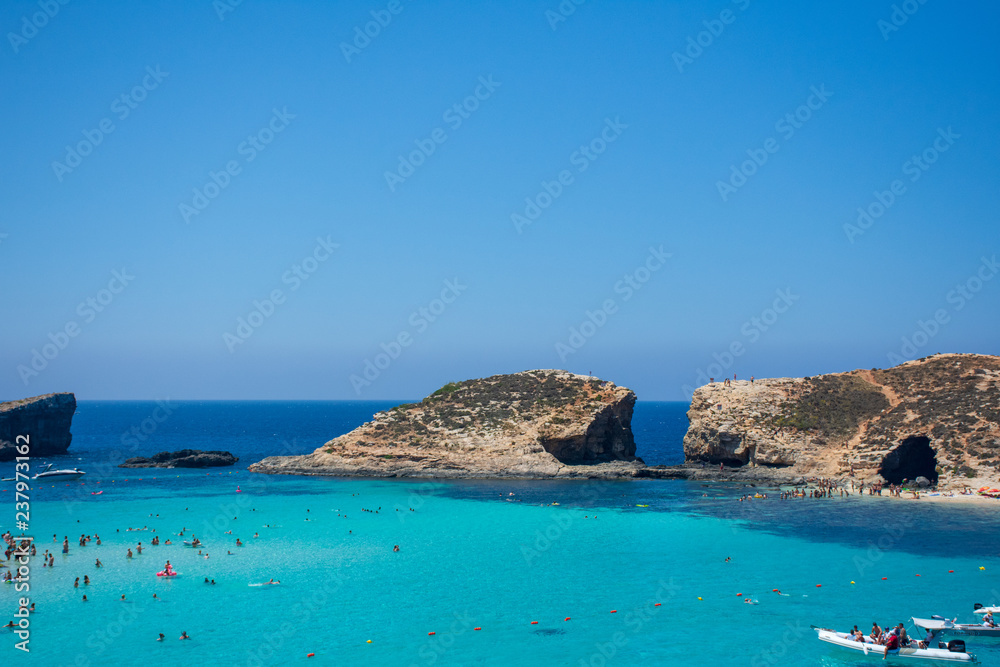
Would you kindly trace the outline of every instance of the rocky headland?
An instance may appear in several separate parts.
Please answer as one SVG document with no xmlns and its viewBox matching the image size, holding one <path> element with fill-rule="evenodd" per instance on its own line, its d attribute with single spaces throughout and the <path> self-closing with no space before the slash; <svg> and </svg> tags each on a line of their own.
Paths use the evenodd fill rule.
<svg viewBox="0 0 1000 667">
<path fill-rule="evenodd" d="M 190 449 L 186 449 L 173 452 L 161 452 L 149 457 L 131 457 L 117 467 L 124 468 L 191 468 L 217 467 L 234 465 L 239 459 L 229 452 L 223 451 L 206 451 Z"/>
<path fill-rule="evenodd" d="M 53 393 L 35 397 L 0 403 L 0 461 L 12 461 L 18 455 L 15 448 L 16 438 L 23 435 L 29 436 L 29 456 L 34 457 L 42 457 L 65 454 L 71 444 L 72 436 L 70 431 L 73 417 L 76 410 L 76 399 L 73 393 Z"/>
<path fill-rule="evenodd" d="M 631 478 L 646 466 L 636 457 L 631 421 L 636 395 L 630 390 L 596 378 L 555 370 L 535 370 L 447 384 L 418 403 L 401 405 L 375 415 L 373 420 L 340 437 L 335 438 L 307 456 L 270 457 L 250 466 L 252 472 L 292 474 L 381 477 L 488 478 Z"/>
<path fill-rule="evenodd" d="M 636 397 L 631 390 L 600 379 L 556 370 L 537 370 L 448 384 L 420 402 L 398 406 L 304 456 L 270 457 L 249 467 L 261 473 L 381 477 L 492 478 L 673 478 L 767 484 L 802 484 L 820 478 L 867 483 L 917 483 L 945 490 L 997 485 L 1000 472 L 1000 357 L 943 353 L 885 369 L 858 370 L 800 378 L 776 378 L 705 385 L 695 390 L 688 413 L 689 427 L 683 442 L 686 463 L 676 466 L 647 466 L 637 456 L 630 422 Z"/>
<path fill-rule="evenodd" d="M 863 482 L 912 482 L 921 477 L 943 489 L 997 485 L 1000 468 L 1000 357 L 968 354 L 941 354 L 910 361 L 889 369 L 861 370 L 802 378 L 781 378 L 708 384 L 695 390 L 688 414 L 690 425 L 683 443 L 689 478 L 789 481 L 811 478 L 852 479 Z"/>
</svg>

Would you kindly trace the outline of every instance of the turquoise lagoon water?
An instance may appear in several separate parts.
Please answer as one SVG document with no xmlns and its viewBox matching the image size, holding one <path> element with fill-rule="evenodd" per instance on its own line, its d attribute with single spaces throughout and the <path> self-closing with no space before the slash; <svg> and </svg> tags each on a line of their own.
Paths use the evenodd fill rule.
<svg viewBox="0 0 1000 667">
<path fill-rule="evenodd" d="M 0 630 L 0 651 L 5 664 L 102 665 L 128 659 L 150 664 L 270 665 L 301 664 L 381 665 L 848 664 L 816 640 L 809 624 L 841 628 L 907 622 L 910 615 L 946 614 L 972 620 L 972 602 L 1000 602 L 1000 522 L 995 508 L 864 499 L 737 501 L 744 488 L 673 481 L 599 482 L 428 482 L 277 477 L 248 474 L 244 465 L 282 447 L 309 451 L 331 435 L 349 429 L 372 414 L 372 404 L 183 404 L 148 438 L 139 453 L 187 446 L 229 449 L 242 457 L 235 470 L 210 471 L 122 470 L 105 465 L 124 456 L 120 434 L 151 412 L 151 404 L 82 404 L 74 428 L 76 457 L 55 460 L 95 472 L 85 483 L 50 485 L 33 490 L 31 531 L 40 548 L 56 551 L 53 569 L 32 561 L 30 597 L 39 610 L 31 618 L 31 654 L 16 651 L 10 630 Z M 683 405 L 638 404 L 635 425 L 641 455 L 666 462 L 677 454 Z M 1000 641 L 969 640 L 984 665 L 1000 665 Z M 0 490 L 0 531 L 13 526 L 13 492 Z M 209 558 L 180 545 L 182 528 L 204 540 Z M 0 604 L 7 618 L 17 609 L 13 585 L 1 585 Z M 169 581 L 155 576 L 168 558 L 182 575 Z M 100 534 L 103 546 L 77 547 L 79 534 Z M 145 551 L 128 561 L 124 552 L 141 540 Z M 174 545 L 148 546 L 153 532 Z M 92 584 L 74 589 L 73 580 L 86 574 Z M 63 535 L 70 537 L 70 554 L 60 554 Z M 250 587 L 274 577 L 281 586 Z M 749 593 L 759 605 L 741 602 Z M 185 630 L 193 640 L 176 639 Z"/>
</svg>

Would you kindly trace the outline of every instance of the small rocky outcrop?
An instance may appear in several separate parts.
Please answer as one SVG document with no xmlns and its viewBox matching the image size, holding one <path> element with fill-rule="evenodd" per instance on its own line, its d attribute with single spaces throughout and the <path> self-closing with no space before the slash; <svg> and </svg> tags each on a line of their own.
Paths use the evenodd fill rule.
<svg viewBox="0 0 1000 667">
<path fill-rule="evenodd" d="M 742 469 L 748 477 L 794 478 L 803 477 L 853 477 L 863 481 L 913 482 L 922 477 L 925 483 L 951 487 L 996 485 L 1000 471 L 1000 357 L 964 354 L 942 354 L 911 361 L 886 370 L 873 369 L 803 378 L 782 378 L 704 385 L 695 391 L 688 414 L 690 426 L 684 440 L 685 460 L 690 464 L 721 464 Z"/>
<path fill-rule="evenodd" d="M 74 393 L 52 393 L 45 395 L 13 401 L 0 403 L 0 461 L 13 461 L 17 455 L 15 447 L 17 437 L 26 435 L 29 439 L 29 456 L 34 457 L 44 457 L 65 454 L 71 444 L 72 436 L 70 431 L 73 417 L 76 411 L 76 401 Z"/>
<path fill-rule="evenodd" d="M 117 467 L 124 468 L 194 468 L 217 467 L 234 465 L 239 459 L 229 452 L 223 451 L 205 451 L 190 449 L 186 449 L 173 452 L 161 452 L 149 457 L 131 457 Z"/>
<path fill-rule="evenodd" d="M 447 384 L 419 403 L 405 404 L 375 415 L 372 420 L 305 456 L 271 457 L 250 466 L 251 471 L 269 473 L 379 477 L 518 478 L 588 477 L 605 478 L 633 477 L 646 466 L 636 456 L 631 424 L 635 395 L 631 390 L 599 379 L 558 370 L 535 370 Z"/>
</svg>

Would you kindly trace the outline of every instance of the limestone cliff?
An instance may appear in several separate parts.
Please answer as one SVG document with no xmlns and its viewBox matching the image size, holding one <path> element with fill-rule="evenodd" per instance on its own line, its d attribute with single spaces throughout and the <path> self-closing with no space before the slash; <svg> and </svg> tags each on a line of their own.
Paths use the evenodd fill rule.
<svg viewBox="0 0 1000 667">
<path fill-rule="evenodd" d="M 70 445 L 72 437 L 70 431 L 72 419 L 76 410 L 76 399 L 73 393 L 54 393 L 10 402 L 0 403 L 0 461 L 11 461 L 16 457 L 15 442 L 18 435 L 28 435 L 30 439 L 30 457 L 38 457 L 65 454 Z"/>
<path fill-rule="evenodd" d="M 898 481 L 922 476 L 945 487 L 996 485 L 1000 468 L 1000 357 L 944 353 L 883 370 L 862 370 L 804 378 L 783 378 L 733 382 L 729 387 L 716 382 L 696 389 L 688 415 L 691 424 L 683 442 L 686 461 L 749 467 L 767 467 L 783 476 L 844 477 L 854 471 L 856 479 Z"/>
<path fill-rule="evenodd" d="M 631 477 L 644 465 L 636 456 L 631 420 L 635 397 L 633 391 L 598 379 L 556 370 L 537 370 L 448 384 L 418 403 L 406 404 L 375 415 L 373 420 L 331 441 L 306 456 L 270 457 L 249 467 L 252 471 L 273 473 L 387 477 Z"/>
</svg>

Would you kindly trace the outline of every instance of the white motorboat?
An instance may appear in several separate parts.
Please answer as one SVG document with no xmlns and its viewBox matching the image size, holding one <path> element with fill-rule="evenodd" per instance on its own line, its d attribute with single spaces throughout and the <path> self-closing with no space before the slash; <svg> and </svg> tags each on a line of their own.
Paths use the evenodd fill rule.
<svg viewBox="0 0 1000 667">
<path fill-rule="evenodd" d="M 69 481 L 76 480 L 84 476 L 86 473 L 75 468 L 69 469 L 52 470 L 52 464 L 46 464 L 41 471 L 35 474 L 32 478 L 33 480 L 48 481 Z"/>
<path fill-rule="evenodd" d="M 977 603 L 975 609 L 973 613 L 983 615 L 987 613 L 1000 614 L 1000 606 L 982 606 Z"/>
<path fill-rule="evenodd" d="M 977 661 L 975 656 L 965 652 L 964 642 L 960 640 L 952 640 L 946 644 L 940 641 L 937 648 L 917 648 L 914 641 L 914 646 L 888 651 L 887 661 L 895 664 L 921 662 L 932 663 L 957 663 L 971 664 Z M 882 661 L 886 647 L 875 643 L 869 638 L 862 642 L 857 641 L 851 634 L 813 626 L 820 640 L 833 645 L 840 649 L 865 656 L 872 660 Z"/>
<path fill-rule="evenodd" d="M 52 470 L 52 464 L 46 464 L 41 471 L 29 478 L 30 480 L 41 481 L 71 481 L 79 479 L 85 475 L 86 473 L 75 468 L 71 469 Z M 16 477 L 12 478 L 5 478 L 1 481 L 17 481 Z"/>
<path fill-rule="evenodd" d="M 915 625 L 923 630 L 930 630 L 936 634 L 963 635 L 1000 638 L 1000 624 L 991 627 L 982 623 L 963 624 L 938 616 L 934 616 L 930 619 L 925 619 L 914 617 L 912 619 Z"/>
</svg>

